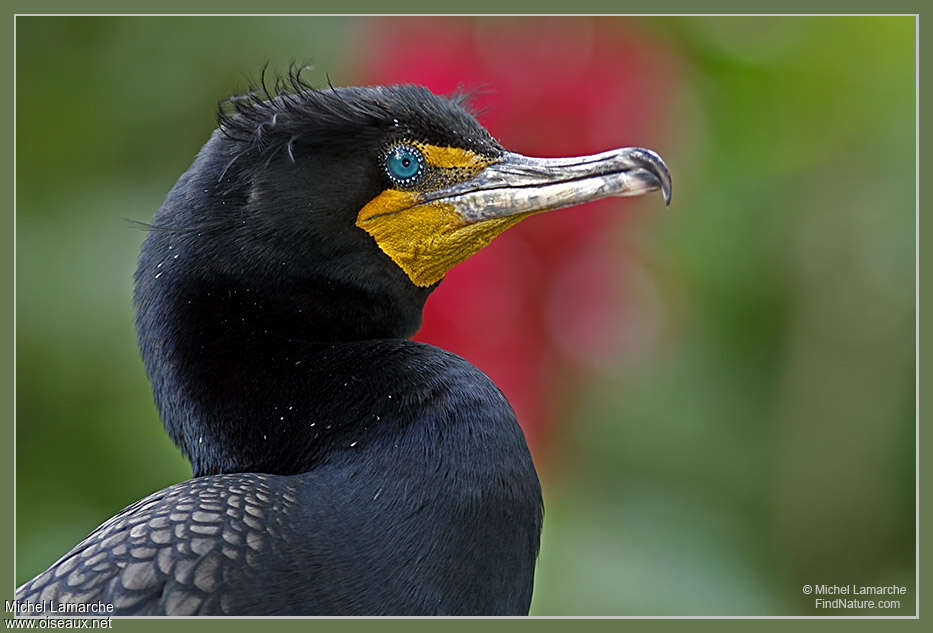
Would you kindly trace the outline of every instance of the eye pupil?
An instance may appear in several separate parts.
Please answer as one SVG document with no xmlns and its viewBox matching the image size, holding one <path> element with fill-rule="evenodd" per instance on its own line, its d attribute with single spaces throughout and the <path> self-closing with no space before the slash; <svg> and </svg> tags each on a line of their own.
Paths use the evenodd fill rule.
<svg viewBox="0 0 933 633">
<path fill-rule="evenodd" d="M 409 145 L 399 145 L 390 149 L 386 157 L 386 163 L 385 165 L 387 173 L 392 180 L 400 184 L 409 185 L 417 181 L 422 171 L 422 157 L 420 152 L 416 148 Z"/>
</svg>

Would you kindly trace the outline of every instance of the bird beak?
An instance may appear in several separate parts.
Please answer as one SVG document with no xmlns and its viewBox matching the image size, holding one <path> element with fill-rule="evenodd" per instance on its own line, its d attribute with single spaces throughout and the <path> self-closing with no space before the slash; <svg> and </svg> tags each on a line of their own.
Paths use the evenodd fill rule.
<svg viewBox="0 0 933 633">
<path fill-rule="evenodd" d="M 431 192 L 424 201 L 450 204 L 465 222 L 473 223 L 551 210 L 576 205 L 610 196 L 636 196 L 660 190 L 666 204 L 670 204 L 672 188 L 670 172 L 661 158 L 653 151 L 637 147 L 617 149 L 589 156 L 566 158 L 533 158 L 506 151 L 500 159 L 469 180 L 443 190 Z"/>
<path fill-rule="evenodd" d="M 408 276 L 416 286 L 427 287 L 442 279 L 448 270 L 484 247 L 500 233 L 532 214 L 575 205 L 611 196 L 636 196 L 659 190 L 669 205 L 671 195 L 671 176 L 663 160 L 655 152 L 640 148 L 623 148 L 589 156 L 570 158 L 533 158 L 507 152 L 475 171 L 473 176 L 452 185 L 422 192 L 387 189 L 360 210 L 356 225 L 370 234 L 379 246 Z M 468 155 L 464 167 L 474 168 Z M 446 169 L 452 165 L 435 165 Z"/>
</svg>

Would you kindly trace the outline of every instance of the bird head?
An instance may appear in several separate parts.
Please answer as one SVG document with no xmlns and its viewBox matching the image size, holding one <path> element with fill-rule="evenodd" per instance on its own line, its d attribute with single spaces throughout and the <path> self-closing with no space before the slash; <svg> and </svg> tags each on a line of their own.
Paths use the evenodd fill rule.
<svg viewBox="0 0 933 633">
<path fill-rule="evenodd" d="M 178 227 L 199 245 L 194 249 L 201 272 L 247 275 L 265 284 L 322 278 L 341 287 L 359 287 L 365 294 L 410 306 L 419 313 L 427 295 L 452 267 L 481 249 L 500 233 L 533 214 L 611 196 L 635 196 L 659 189 L 669 202 L 672 182 L 665 164 L 655 152 L 640 148 L 621 148 L 582 158 L 536 159 L 505 150 L 467 111 L 465 96 L 442 97 L 414 85 L 314 90 L 293 73 L 289 82 L 229 100 L 230 107 L 221 109 L 219 128 L 164 205 L 155 224 Z"/>
</svg>

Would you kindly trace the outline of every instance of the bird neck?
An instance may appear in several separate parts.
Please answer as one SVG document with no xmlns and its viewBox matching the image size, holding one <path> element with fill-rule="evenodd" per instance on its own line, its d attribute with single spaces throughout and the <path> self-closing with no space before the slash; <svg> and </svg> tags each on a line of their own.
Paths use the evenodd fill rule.
<svg viewBox="0 0 933 633">
<path fill-rule="evenodd" d="M 426 393 L 419 384 L 425 380 L 443 380 L 443 366 L 413 362 L 413 357 L 444 353 L 405 340 L 420 324 L 423 297 L 406 304 L 394 297 L 323 278 L 304 278 L 300 283 L 248 284 L 223 275 L 193 276 L 179 268 L 148 266 L 145 251 L 137 278 L 137 327 L 141 352 L 152 384 L 155 401 L 167 431 L 191 463 L 195 475 L 246 471 L 285 474 L 305 472 L 337 450 L 356 448 L 363 442 L 391 441 L 400 428 L 410 424 L 404 406 L 421 406 L 410 399 Z"/>
</svg>

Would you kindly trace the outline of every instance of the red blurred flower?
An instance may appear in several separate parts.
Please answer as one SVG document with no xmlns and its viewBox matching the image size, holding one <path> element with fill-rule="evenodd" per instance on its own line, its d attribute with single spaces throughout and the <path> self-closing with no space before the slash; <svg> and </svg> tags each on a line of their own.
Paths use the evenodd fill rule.
<svg viewBox="0 0 933 633">
<path fill-rule="evenodd" d="M 609 18 L 387 18 L 374 21 L 364 37 L 358 77 L 371 84 L 418 83 L 440 94 L 478 90 L 471 103 L 483 124 L 510 150 L 539 156 L 581 155 L 627 145 L 652 146 L 653 130 L 667 91 L 665 56 L 656 45 L 632 32 L 625 20 Z M 451 271 L 426 306 L 424 323 L 416 338 L 461 354 L 485 372 L 508 396 L 531 442 L 546 427 L 561 396 L 561 378 L 575 368 L 575 359 L 622 352 L 612 346 L 625 339 L 614 334 L 624 326 L 618 293 L 623 270 L 607 234 L 628 215 L 618 207 L 633 204 L 610 200 L 527 220 L 496 239 L 490 246 Z M 576 348 L 576 354 L 567 354 L 568 345 Z"/>
</svg>

